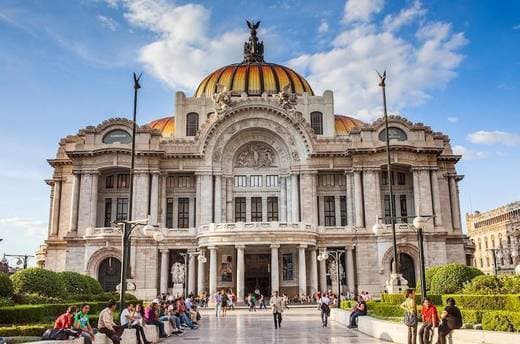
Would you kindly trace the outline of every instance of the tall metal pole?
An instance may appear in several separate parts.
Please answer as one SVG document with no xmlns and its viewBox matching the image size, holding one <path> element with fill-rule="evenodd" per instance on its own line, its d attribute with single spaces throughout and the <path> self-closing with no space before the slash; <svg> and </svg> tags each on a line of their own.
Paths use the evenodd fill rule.
<svg viewBox="0 0 520 344">
<path fill-rule="evenodd" d="M 422 299 L 424 300 L 427 296 L 426 283 L 425 268 L 424 247 L 424 243 L 423 232 L 422 228 L 417 228 L 417 236 L 419 248 L 419 255 L 421 270 L 420 269 L 421 279 L 421 289 Z"/>
<path fill-rule="evenodd" d="M 392 233 L 393 247 L 393 273 L 399 273 L 398 255 L 396 235 L 394 212 L 393 205 L 394 207 L 393 190 L 392 183 L 391 166 L 390 143 L 389 132 L 388 117 L 387 113 L 386 96 L 385 87 L 386 71 L 384 71 L 382 75 L 378 73 L 380 80 L 379 86 L 382 88 L 383 101 L 385 124 L 386 140 L 387 162 L 387 179 L 389 195 L 389 199 L 390 217 Z"/>
<path fill-rule="evenodd" d="M 135 156 L 136 128 L 137 97 L 138 91 L 141 87 L 139 83 L 142 73 L 138 76 L 133 72 L 134 86 L 133 119 L 132 124 L 131 159 L 129 177 L 129 184 L 128 212 L 127 222 L 124 224 L 122 236 L 122 262 L 121 277 L 120 300 L 120 312 L 125 308 L 125 295 L 127 287 L 126 282 L 131 243 L 130 238 L 132 230 L 132 226 L 130 222 L 132 219 L 133 198 L 134 178 Z"/>
</svg>

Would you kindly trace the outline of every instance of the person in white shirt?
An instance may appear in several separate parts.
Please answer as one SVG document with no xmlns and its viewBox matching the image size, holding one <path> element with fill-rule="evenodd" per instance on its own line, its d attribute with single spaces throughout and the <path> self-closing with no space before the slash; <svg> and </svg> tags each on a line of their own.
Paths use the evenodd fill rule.
<svg viewBox="0 0 520 344">
<path fill-rule="evenodd" d="M 271 297 L 270 301 L 270 305 L 272 308 L 274 320 L 275 329 L 281 328 L 282 317 L 282 313 L 284 309 L 284 302 L 283 297 L 280 297 L 278 291 L 275 291 L 275 294 Z"/>
<path fill-rule="evenodd" d="M 320 300 L 321 315 L 322 327 L 327 327 L 328 325 L 328 318 L 330 314 L 330 299 L 328 295 L 328 293 L 324 293 L 320 299 Z"/>
<path fill-rule="evenodd" d="M 121 312 L 120 317 L 120 322 L 122 327 L 127 328 L 136 328 L 136 338 L 138 344 L 147 344 L 151 343 L 146 338 L 143 327 L 140 324 L 140 317 L 141 317 L 140 313 L 136 312 L 135 308 L 134 308 L 133 304 L 128 304 L 126 308 Z"/>
</svg>

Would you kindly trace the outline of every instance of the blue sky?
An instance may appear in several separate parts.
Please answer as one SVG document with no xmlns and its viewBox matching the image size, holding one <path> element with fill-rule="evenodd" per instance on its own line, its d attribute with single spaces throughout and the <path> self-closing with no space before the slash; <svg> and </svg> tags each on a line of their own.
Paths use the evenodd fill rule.
<svg viewBox="0 0 520 344">
<path fill-rule="evenodd" d="M 46 159 L 54 156 L 59 139 L 87 125 L 95 125 L 110 117 L 131 115 L 131 75 L 132 71 L 144 71 L 139 111 L 140 124 L 172 113 L 174 90 L 184 90 L 190 95 L 204 75 L 221 65 L 237 62 L 241 59 L 243 41 L 247 36 L 244 19 L 262 19 L 260 37 L 265 40 L 266 60 L 289 65 L 305 75 L 318 94 L 329 88 L 335 91 L 336 113 L 349 114 L 369 122 L 380 115 L 380 97 L 374 70 L 387 68 L 388 72 L 388 93 L 390 110 L 417 122 L 422 122 L 449 135 L 453 146 L 465 155 L 457 170 L 466 176 L 460 185 L 462 212 L 488 209 L 520 199 L 518 172 L 520 168 L 520 125 L 518 120 L 520 81 L 520 3 L 516 1 L 386 1 L 382 0 L 316 1 L 175 1 L 127 0 L 29 1 L 3 0 L 0 9 L 0 76 L 1 127 L 0 184 L 0 253 L 33 253 L 45 236 L 49 202 L 49 187 L 42 181 L 52 175 Z"/>
</svg>

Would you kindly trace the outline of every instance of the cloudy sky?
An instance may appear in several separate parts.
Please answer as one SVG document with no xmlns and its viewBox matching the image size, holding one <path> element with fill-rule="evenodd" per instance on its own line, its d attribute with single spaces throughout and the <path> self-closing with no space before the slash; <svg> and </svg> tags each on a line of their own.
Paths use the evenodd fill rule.
<svg viewBox="0 0 520 344">
<path fill-rule="evenodd" d="M 244 19 L 262 20 L 260 35 L 264 41 L 266 60 L 289 65 L 306 76 L 316 93 L 331 89 L 335 91 L 336 113 L 351 115 L 370 122 L 382 114 L 375 70 L 388 69 L 388 98 L 390 110 L 450 135 L 455 150 L 465 155 L 457 170 L 466 176 L 461 183 L 461 204 L 464 211 L 485 210 L 520 199 L 518 172 L 520 168 L 520 81 L 520 3 L 516 1 L 454 1 L 450 0 L 420 1 L 351 0 L 347 1 L 214 1 L 122 0 L 32 1 L 2 0 L 0 11 L 0 99 L 2 124 L 0 128 L 0 239 L 0 253 L 33 253 L 45 237 L 48 220 L 49 188 L 44 182 L 52 172 L 45 160 L 54 156 L 59 139 L 89 125 L 95 125 L 110 117 L 131 115 L 132 95 L 131 72 L 144 71 L 139 112 L 140 124 L 172 113 L 174 91 L 181 90 L 191 94 L 204 76 L 219 66 L 241 61 L 243 41 L 248 37 Z"/>
</svg>

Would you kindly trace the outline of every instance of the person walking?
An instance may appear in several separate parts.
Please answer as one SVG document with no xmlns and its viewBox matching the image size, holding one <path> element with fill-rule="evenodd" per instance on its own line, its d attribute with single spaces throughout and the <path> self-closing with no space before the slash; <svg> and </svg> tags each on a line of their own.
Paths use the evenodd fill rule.
<svg viewBox="0 0 520 344">
<path fill-rule="evenodd" d="M 222 289 L 221 294 L 221 303 L 222 317 L 224 317 L 226 316 L 226 312 L 228 307 L 228 296 L 224 289 Z"/>
<path fill-rule="evenodd" d="M 447 305 L 443 311 L 441 315 L 441 322 L 439 326 L 438 333 L 438 339 L 437 344 L 446 344 L 446 337 L 452 330 L 456 329 L 460 329 L 462 326 L 462 315 L 459 308 L 456 305 L 455 299 L 450 296 L 447 300 Z"/>
<path fill-rule="evenodd" d="M 424 298 L 423 303 L 421 310 L 422 319 L 423 323 L 418 333 L 419 339 L 420 344 L 430 344 L 433 336 L 433 329 L 439 325 L 439 318 L 437 310 L 430 298 Z"/>
<path fill-rule="evenodd" d="M 284 309 L 284 302 L 283 297 L 280 297 L 278 291 L 275 291 L 275 294 L 271 297 L 270 301 L 270 305 L 272 309 L 273 313 L 274 323 L 275 329 L 281 328 L 282 317 L 282 313 Z"/>
<path fill-rule="evenodd" d="M 330 315 L 330 299 L 327 293 L 323 294 L 319 300 L 321 315 L 322 327 L 327 327 L 328 325 L 328 318 Z"/>
<path fill-rule="evenodd" d="M 214 295 L 215 309 L 217 319 L 220 315 L 221 311 L 222 298 L 221 294 L 217 289 L 217 291 Z"/>
<path fill-rule="evenodd" d="M 415 298 L 415 289 L 407 289 L 406 294 L 406 300 L 399 306 L 405 310 L 404 321 L 405 324 L 408 328 L 408 339 L 407 344 L 416 344 L 417 330 L 417 310 Z"/>
<path fill-rule="evenodd" d="M 265 299 L 263 293 L 262 295 L 261 293 L 259 302 L 260 306 L 259 304 L 259 309 L 267 309 L 265 302 Z"/>
</svg>

